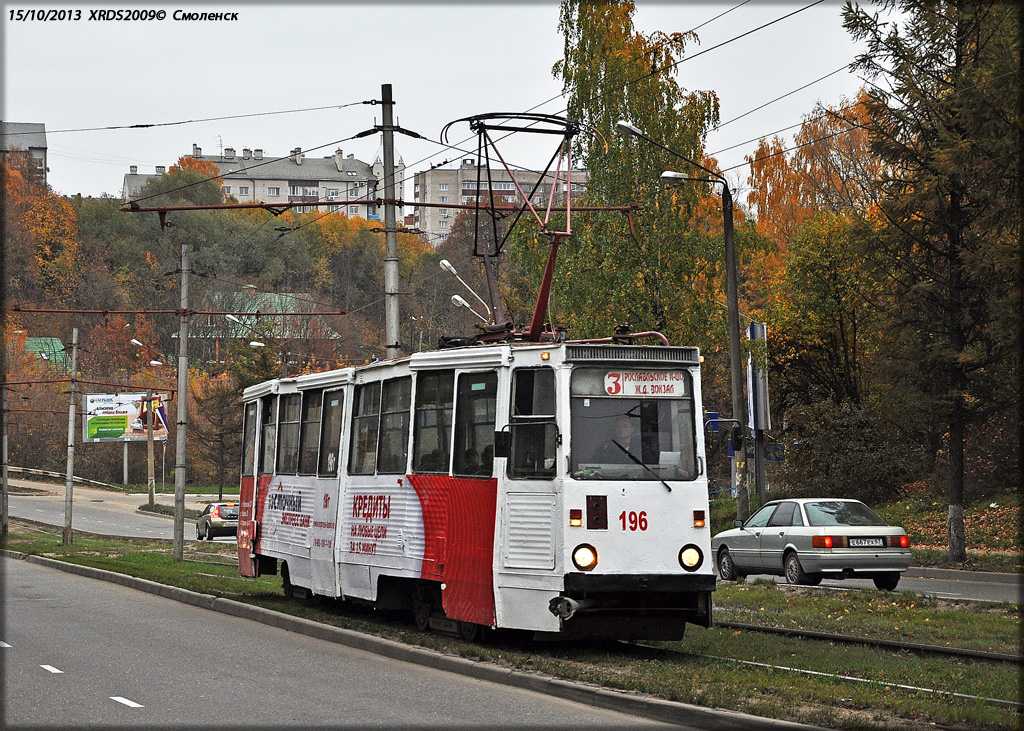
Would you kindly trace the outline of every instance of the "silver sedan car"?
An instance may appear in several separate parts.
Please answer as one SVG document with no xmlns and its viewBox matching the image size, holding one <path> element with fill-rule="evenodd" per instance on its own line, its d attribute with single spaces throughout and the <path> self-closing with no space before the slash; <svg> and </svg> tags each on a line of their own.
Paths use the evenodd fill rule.
<svg viewBox="0 0 1024 731">
<path fill-rule="evenodd" d="M 850 499 L 818 498 L 801 498 L 768 502 L 745 522 L 737 520 L 734 528 L 719 533 L 712 538 L 712 554 L 722 580 L 736 580 L 750 574 L 784 575 L 790 584 L 816 585 L 824 578 L 872 578 L 877 589 L 893 591 L 912 560 L 908 536 L 903 528 L 889 525 L 862 502 Z"/>
</svg>

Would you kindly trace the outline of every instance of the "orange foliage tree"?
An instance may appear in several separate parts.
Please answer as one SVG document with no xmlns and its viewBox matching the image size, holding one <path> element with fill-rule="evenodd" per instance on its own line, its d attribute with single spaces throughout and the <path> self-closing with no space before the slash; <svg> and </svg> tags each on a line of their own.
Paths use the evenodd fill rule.
<svg viewBox="0 0 1024 731">
<path fill-rule="evenodd" d="M 27 165 L 32 165 L 26 153 L 11 153 L 2 165 L 5 217 L 4 244 L 10 278 L 4 284 L 8 297 L 23 301 L 45 301 L 66 306 L 74 304 L 79 281 L 80 265 L 77 219 L 71 203 L 47 188 L 33 184 L 23 171 Z"/>
</svg>

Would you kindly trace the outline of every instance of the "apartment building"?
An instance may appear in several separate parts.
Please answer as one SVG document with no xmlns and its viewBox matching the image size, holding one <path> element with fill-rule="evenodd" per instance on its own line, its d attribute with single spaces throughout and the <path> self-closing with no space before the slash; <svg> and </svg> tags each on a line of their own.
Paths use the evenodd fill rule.
<svg viewBox="0 0 1024 731">
<path fill-rule="evenodd" d="M 378 156 L 372 165 L 356 159 L 352 153 L 346 156 L 341 148 L 332 155 L 321 157 L 308 157 L 297 147 L 284 157 L 267 156 L 262 149 L 243 148 L 240 153 L 230 147 L 224 148 L 220 155 L 204 155 L 201 148 L 193 144 L 192 158 L 215 163 L 222 179 L 222 189 L 226 197 L 242 203 L 296 203 L 331 202 L 331 206 L 318 206 L 316 210 L 338 212 L 373 220 L 381 220 L 381 211 L 375 200 L 384 197 L 384 165 Z M 167 171 L 163 166 L 157 166 L 153 175 L 139 173 L 137 166 L 131 166 L 129 174 L 125 175 L 122 196 L 126 201 L 138 196 L 148 180 Z M 395 169 L 396 198 L 402 199 L 404 163 L 400 159 Z M 314 210 L 313 206 L 298 206 L 295 210 L 302 212 Z"/>
<path fill-rule="evenodd" d="M 42 186 L 47 185 L 47 146 L 45 125 L 41 123 L 18 123 L 5 121 L 0 123 L 0 134 L 4 143 L 0 146 L 0 161 L 11 151 L 25 151 L 32 157 L 35 167 L 33 182 Z"/>
<path fill-rule="evenodd" d="M 413 201 L 407 203 L 413 205 L 412 224 L 428 237 L 428 241 L 435 246 L 445 240 L 450 233 L 451 225 L 462 209 L 444 207 L 439 204 L 475 204 L 481 189 L 486 190 L 489 183 L 498 204 L 520 205 L 522 200 L 516 185 L 527 194 L 532 193 L 533 205 L 544 206 L 552 195 L 553 185 L 555 205 L 562 205 L 570 194 L 573 199 L 585 195 L 588 176 L 587 170 L 571 170 L 571 191 L 566 173 L 562 170 L 556 182 L 553 171 L 542 178 L 538 171 L 514 171 L 515 181 L 504 168 L 492 168 L 488 170 L 478 165 L 475 158 L 464 158 L 457 167 L 429 169 L 415 174 Z M 417 203 L 430 203 L 438 206 L 421 206 Z"/>
</svg>

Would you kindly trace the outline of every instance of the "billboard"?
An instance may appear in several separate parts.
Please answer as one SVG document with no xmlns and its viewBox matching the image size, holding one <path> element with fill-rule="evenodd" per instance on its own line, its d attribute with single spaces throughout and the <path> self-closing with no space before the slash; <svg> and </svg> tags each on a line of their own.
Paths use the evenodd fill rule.
<svg viewBox="0 0 1024 731">
<path fill-rule="evenodd" d="M 145 441 L 147 437 L 147 425 L 148 413 L 146 393 L 122 393 L 118 394 L 83 394 L 83 442 L 126 441 Z M 155 440 L 167 440 L 168 429 L 164 403 L 168 398 L 167 394 L 154 393 L 152 404 L 148 407 L 154 410 L 153 435 Z"/>
</svg>

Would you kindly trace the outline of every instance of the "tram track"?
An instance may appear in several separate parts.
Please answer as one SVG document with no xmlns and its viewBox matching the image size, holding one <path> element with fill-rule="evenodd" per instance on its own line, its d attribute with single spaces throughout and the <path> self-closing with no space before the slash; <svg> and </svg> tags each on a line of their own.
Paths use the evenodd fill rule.
<svg viewBox="0 0 1024 731">
<path fill-rule="evenodd" d="M 856 645 L 924 655 L 965 658 L 994 662 L 1003 662 L 1024 665 L 1024 657 L 1010 654 L 904 642 L 875 638 L 833 634 L 824 632 L 730 622 L 716 622 L 715 627 L 780 635 L 789 637 L 827 641 L 837 644 Z"/>
<path fill-rule="evenodd" d="M 730 663 L 821 678 L 829 678 L 845 682 L 872 685 L 918 693 L 926 693 L 948 698 L 980 702 L 990 706 L 1024 711 L 1024 702 L 987 697 L 887 681 L 852 676 L 697 652 L 660 647 L 640 642 L 623 642 L 617 644 L 629 652 L 652 658 L 696 658 Z M 1024 657 L 1007 654 L 927 645 L 832 634 L 821 632 L 762 626 L 730 622 L 716 622 L 714 627 L 752 631 L 831 643 L 864 646 L 878 649 L 932 656 L 961 658 L 993 663 L 1009 663 L 1024 666 Z"/>
</svg>

